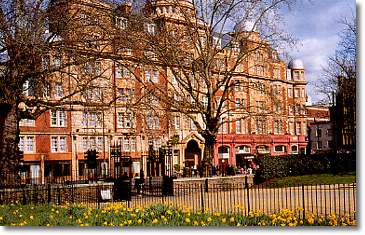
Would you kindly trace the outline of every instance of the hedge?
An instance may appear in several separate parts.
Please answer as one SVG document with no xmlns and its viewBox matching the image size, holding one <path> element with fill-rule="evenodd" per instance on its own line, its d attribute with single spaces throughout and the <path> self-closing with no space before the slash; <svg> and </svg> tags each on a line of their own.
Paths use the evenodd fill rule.
<svg viewBox="0 0 365 235">
<path fill-rule="evenodd" d="M 257 165 L 259 166 L 255 173 L 255 182 L 258 183 L 274 178 L 279 178 L 289 176 L 293 176 L 313 174 L 320 174 L 324 173 L 339 174 L 347 172 L 356 171 L 356 154 L 355 153 L 351 154 L 326 154 L 304 155 L 275 156 L 260 156 L 255 159 Z"/>
</svg>

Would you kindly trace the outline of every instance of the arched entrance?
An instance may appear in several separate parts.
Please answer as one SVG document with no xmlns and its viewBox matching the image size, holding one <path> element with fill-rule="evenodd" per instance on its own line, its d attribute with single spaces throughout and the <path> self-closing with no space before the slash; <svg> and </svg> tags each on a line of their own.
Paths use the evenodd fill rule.
<svg viewBox="0 0 365 235">
<path fill-rule="evenodd" d="M 185 167 L 190 167 L 194 168 L 201 164 L 201 150 L 198 145 L 197 141 L 192 139 L 187 144 L 185 151 Z"/>
</svg>

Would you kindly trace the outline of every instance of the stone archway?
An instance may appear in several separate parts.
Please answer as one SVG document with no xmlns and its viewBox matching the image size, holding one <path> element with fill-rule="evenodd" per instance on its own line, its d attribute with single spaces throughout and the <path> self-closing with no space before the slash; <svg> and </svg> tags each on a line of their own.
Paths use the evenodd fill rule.
<svg viewBox="0 0 365 235">
<path fill-rule="evenodd" d="M 185 167 L 192 167 L 200 165 L 201 161 L 201 155 L 202 151 L 199 146 L 198 142 L 195 140 L 193 139 L 189 141 L 186 146 L 184 156 L 185 163 Z"/>
</svg>

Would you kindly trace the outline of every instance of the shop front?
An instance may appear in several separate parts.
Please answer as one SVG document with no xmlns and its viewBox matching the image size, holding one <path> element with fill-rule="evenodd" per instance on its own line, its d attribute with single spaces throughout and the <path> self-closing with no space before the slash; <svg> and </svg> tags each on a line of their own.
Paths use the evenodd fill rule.
<svg viewBox="0 0 365 235">
<path fill-rule="evenodd" d="M 241 145 L 243 146 L 238 146 L 235 148 L 236 166 L 238 168 L 238 172 L 242 174 L 246 173 L 247 174 L 253 174 L 255 167 L 254 158 L 255 160 L 255 155 L 251 153 L 251 147 L 248 145 Z"/>
</svg>

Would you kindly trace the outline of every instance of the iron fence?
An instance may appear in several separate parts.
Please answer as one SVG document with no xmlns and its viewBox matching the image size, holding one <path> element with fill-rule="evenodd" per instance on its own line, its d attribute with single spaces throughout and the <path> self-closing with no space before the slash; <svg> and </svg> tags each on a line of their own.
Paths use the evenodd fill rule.
<svg viewBox="0 0 365 235">
<path fill-rule="evenodd" d="M 94 207 L 102 207 L 110 203 L 124 203 L 129 207 L 145 206 L 156 204 L 165 204 L 180 207 L 188 207 L 194 212 L 207 210 L 225 213 L 238 213 L 248 215 L 250 211 L 261 211 L 266 214 L 276 213 L 284 208 L 296 210 L 303 219 L 307 213 L 314 213 L 328 215 L 334 212 L 338 215 L 347 215 L 356 218 L 356 183 L 347 184 L 295 185 L 287 186 L 265 185 L 251 185 L 247 183 L 227 182 L 221 183 L 211 182 L 207 180 L 196 183 L 189 181 L 174 182 L 170 191 L 166 189 L 163 179 L 148 179 L 143 182 L 133 181 L 126 181 L 129 186 L 130 199 L 118 198 L 116 193 L 118 185 L 113 183 L 91 183 L 83 184 L 77 183 L 37 185 L 24 185 L 20 187 L 0 188 L 0 204 L 17 203 L 27 204 L 48 203 L 62 204 L 73 203 L 83 204 Z"/>
</svg>

